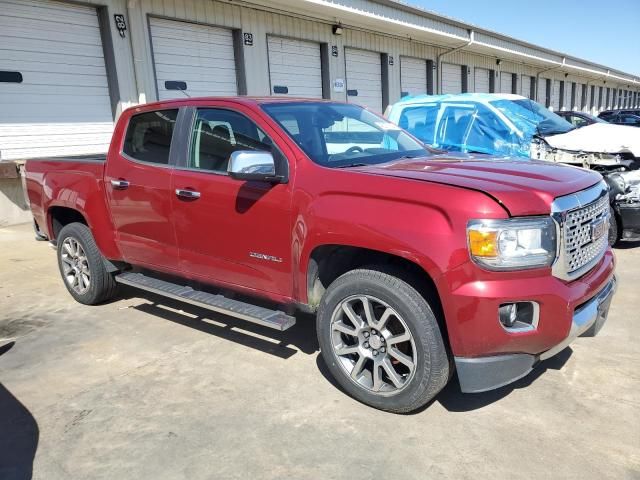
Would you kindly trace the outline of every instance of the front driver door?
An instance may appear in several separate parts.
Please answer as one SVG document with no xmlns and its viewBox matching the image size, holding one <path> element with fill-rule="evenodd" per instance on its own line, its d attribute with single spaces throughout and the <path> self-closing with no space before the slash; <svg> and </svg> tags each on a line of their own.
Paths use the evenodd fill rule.
<svg viewBox="0 0 640 480">
<path fill-rule="evenodd" d="M 174 222 L 182 271 L 188 276 L 204 281 L 266 292 L 275 296 L 290 297 L 292 292 L 291 275 L 291 225 L 291 183 L 273 184 L 235 180 L 226 173 L 231 152 L 239 150 L 266 150 L 274 153 L 278 170 L 287 168 L 285 156 L 281 153 L 283 145 L 276 146 L 273 139 L 278 135 L 267 126 L 260 128 L 249 117 L 249 112 L 234 104 L 232 111 L 221 102 L 219 107 L 194 109 L 188 152 L 174 172 L 172 180 Z"/>
</svg>

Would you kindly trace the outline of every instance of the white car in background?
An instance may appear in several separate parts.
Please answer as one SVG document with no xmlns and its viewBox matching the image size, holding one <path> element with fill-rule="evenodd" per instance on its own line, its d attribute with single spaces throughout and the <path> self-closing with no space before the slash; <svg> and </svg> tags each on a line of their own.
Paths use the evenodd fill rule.
<svg viewBox="0 0 640 480">
<path fill-rule="evenodd" d="M 612 212 L 611 243 L 623 238 L 640 238 L 640 129 L 632 127 L 603 123 L 598 123 L 578 128 L 543 106 L 525 97 L 511 94 L 470 94 L 406 97 L 388 108 L 385 115 L 390 121 L 407 130 L 423 142 L 436 148 L 462 153 L 499 155 L 564 163 L 596 170 L 604 176 L 611 188 Z"/>
</svg>

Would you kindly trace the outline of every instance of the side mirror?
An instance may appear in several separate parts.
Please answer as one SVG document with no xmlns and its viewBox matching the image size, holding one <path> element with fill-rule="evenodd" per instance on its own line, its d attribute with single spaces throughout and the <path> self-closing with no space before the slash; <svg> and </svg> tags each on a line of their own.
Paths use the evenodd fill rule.
<svg viewBox="0 0 640 480">
<path fill-rule="evenodd" d="M 230 160 L 228 166 L 228 173 L 230 177 L 240 180 L 255 181 L 261 181 L 271 183 L 284 183 L 284 177 L 276 174 L 274 157 L 270 152 L 262 151 L 246 151 L 236 151 L 231 154 Z"/>
</svg>

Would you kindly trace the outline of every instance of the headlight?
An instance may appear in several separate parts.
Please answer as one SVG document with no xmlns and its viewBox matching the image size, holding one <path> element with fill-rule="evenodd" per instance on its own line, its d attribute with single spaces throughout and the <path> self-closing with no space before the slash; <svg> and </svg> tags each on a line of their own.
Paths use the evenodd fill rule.
<svg viewBox="0 0 640 480">
<path fill-rule="evenodd" d="M 625 193 L 627 189 L 627 184 L 623 175 L 624 174 L 618 173 L 614 173 L 610 175 L 611 180 L 613 180 L 619 188 L 621 193 Z"/>
<path fill-rule="evenodd" d="M 552 264 L 556 256 L 556 231 L 555 224 L 551 218 L 530 217 L 532 218 L 516 218 L 505 220 L 473 220 L 468 223 L 467 231 L 468 247 L 472 260 L 483 267 L 493 270 L 511 270 L 544 267 Z"/>
</svg>

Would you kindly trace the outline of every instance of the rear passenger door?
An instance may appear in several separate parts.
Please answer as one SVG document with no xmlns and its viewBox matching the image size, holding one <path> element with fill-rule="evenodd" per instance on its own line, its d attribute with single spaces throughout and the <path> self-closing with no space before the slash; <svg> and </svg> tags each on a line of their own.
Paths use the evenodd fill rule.
<svg viewBox="0 0 640 480">
<path fill-rule="evenodd" d="M 171 200 L 171 149 L 179 109 L 167 109 L 143 112 L 133 115 L 128 122 L 122 149 L 115 153 L 111 151 L 105 170 L 105 187 L 107 194 L 113 223 L 116 231 L 117 241 L 124 259 L 130 263 L 154 269 L 175 272 L 178 264 L 178 255 L 172 223 Z"/>
<path fill-rule="evenodd" d="M 292 227 L 291 212 L 291 183 L 275 184 L 235 180 L 226 173 L 231 152 L 243 150 L 271 151 L 275 158 L 277 174 L 286 174 L 289 167 L 284 153 L 286 144 L 276 145 L 277 134 L 267 126 L 260 127 L 251 119 L 252 113 L 237 105 L 229 106 L 221 102 L 219 106 L 191 109 L 191 126 L 187 141 L 190 148 L 181 149 L 181 157 L 172 178 L 172 198 L 175 230 L 183 274 L 202 281 L 234 287 L 242 287 L 283 296 L 290 296 L 292 291 L 291 276 Z"/>
</svg>

